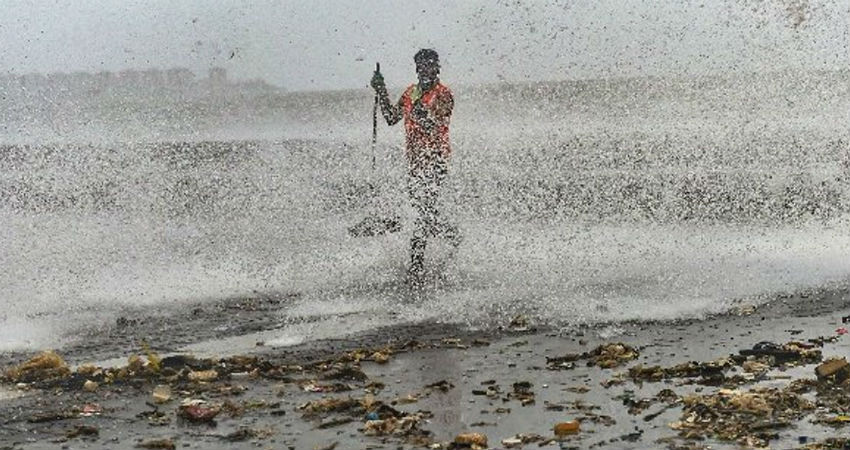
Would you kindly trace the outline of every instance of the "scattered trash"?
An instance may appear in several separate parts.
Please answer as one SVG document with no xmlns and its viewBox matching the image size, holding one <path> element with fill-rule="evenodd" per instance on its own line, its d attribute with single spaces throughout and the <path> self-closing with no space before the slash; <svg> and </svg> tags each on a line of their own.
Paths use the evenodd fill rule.
<svg viewBox="0 0 850 450">
<path fill-rule="evenodd" d="M 603 368 L 613 368 L 635 359 L 639 356 L 639 352 L 635 349 L 623 343 L 607 343 L 599 346 L 591 351 L 578 354 L 568 354 L 564 356 L 551 358 L 547 357 L 547 368 L 554 370 L 570 369 L 574 368 L 574 362 L 580 360 L 588 360 L 587 366 L 597 366 Z"/>
<path fill-rule="evenodd" d="M 80 411 L 79 415 L 83 417 L 88 417 L 97 415 L 102 414 L 103 410 L 101 406 L 96 404 L 85 404 Z"/>
<path fill-rule="evenodd" d="M 756 307 L 752 305 L 740 305 L 732 309 L 732 313 L 739 316 L 745 316 L 752 315 L 756 311 Z"/>
<path fill-rule="evenodd" d="M 816 367 L 815 372 L 818 379 L 820 380 L 831 377 L 837 381 L 841 381 L 850 377 L 850 365 L 844 357 L 839 358 L 833 358 L 826 361 Z"/>
<path fill-rule="evenodd" d="M 172 439 L 165 438 L 163 439 L 154 439 L 143 441 L 136 445 L 136 447 L 141 448 L 160 450 L 175 450 L 176 446 Z"/>
<path fill-rule="evenodd" d="M 419 401 L 419 396 L 413 393 L 411 393 L 407 394 L 407 395 L 397 398 L 394 402 L 401 404 L 406 404 L 415 403 Z"/>
<path fill-rule="evenodd" d="M 793 419 L 799 419 L 815 408 L 813 403 L 787 388 L 783 389 L 769 388 L 757 388 L 747 392 L 723 389 L 709 395 L 691 395 L 683 398 L 683 410 L 681 420 L 670 425 L 674 429 L 678 431 L 680 436 L 687 439 L 700 439 L 710 437 L 728 441 L 735 441 L 744 445 L 763 447 L 777 434 L 767 431 L 788 427 Z"/>
<path fill-rule="evenodd" d="M 371 355 L 371 359 L 375 362 L 379 364 L 386 364 L 389 360 L 389 353 L 385 352 L 376 352 Z"/>
<path fill-rule="evenodd" d="M 568 422 L 564 422 L 556 424 L 553 429 L 555 436 L 560 437 L 576 434 L 580 431 L 580 423 L 575 420 Z"/>
<path fill-rule="evenodd" d="M 438 390 L 443 392 L 447 392 L 455 386 L 446 380 L 440 380 L 440 381 L 426 385 L 425 388 Z"/>
<path fill-rule="evenodd" d="M 521 433 L 509 438 L 505 438 L 500 442 L 507 448 L 516 448 L 521 447 L 526 444 L 541 442 L 541 447 L 546 440 L 547 439 L 542 436 L 535 434 L 523 434 Z"/>
<path fill-rule="evenodd" d="M 156 409 L 148 411 L 144 411 L 136 415 L 136 417 L 146 419 L 149 426 L 166 426 L 170 424 L 171 420 L 170 415 Z"/>
<path fill-rule="evenodd" d="M 770 365 L 766 363 L 756 360 L 745 360 L 741 365 L 743 370 L 748 373 L 764 373 L 770 369 Z"/>
<path fill-rule="evenodd" d="M 336 383 L 328 385 L 320 384 L 314 381 L 312 381 L 302 385 L 302 389 L 307 392 L 318 393 L 338 392 L 349 391 L 353 390 L 353 387 L 350 385 L 340 383 Z"/>
<path fill-rule="evenodd" d="M 309 415 L 323 413 L 345 411 L 355 408 L 363 408 L 364 400 L 348 397 L 346 398 L 325 398 L 309 402 L 298 406 L 298 409 Z"/>
<path fill-rule="evenodd" d="M 178 415 L 183 418 L 191 422 L 198 423 L 208 423 L 213 421 L 216 416 L 220 413 L 221 408 L 216 406 L 207 406 L 206 402 L 202 400 L 191 399 L 187 399 L 180 405 Z"/>
<path fill-rule="evenodd" d="M 88 377 L 93 377 L 97 376 L 102 375 L 103 371 L 101 368 L 90 364 L 86 364 L 80 366 L 76 371 L 77 374 Z"/>
<path fill-rule="evenodd" d="M 219 375 L 217 371 L 213 369 L 208 370 L 200 371 L 190 371 L 187 376 L 190 381 L 199 382 L 206 382 L 215 381 Z"/>
<path fill-rule="evenodd" d="M 449 448 L 458 449 L 464 449 L 468 448 L 474 450 L 483 450 L 488 448 L 488 441 L 487 436 L 481 433 L 472 432 L 470 433 L 464 433 L 457 435 L 452 443 L 454 445 Z"/>
<path fill-rule="evenodd" d="M 363 433 L 368 436 L 387 436 L 392 435 L 410 437 L 422 437 L 426 436 L 430 433 L 420 429 L 420 424 L 424 418 L 421 414 L 405 415 L 401 418 L 391 417 L 379 420 L 371 420 L 366 422 L 363 429 Z"/>
<path fill-rule="evenodd" d="M 141 345 L 143 351 L 148 359 L 147 363 L 147 367 L 151 372 L 156 373 L 161 370 L 161 359 L 156 352 L 153 351 L 145 340 L 142 340 Z"/>
<path fill-rule="evenodd" d="M 167 402 L 171 399 L 172 394 L 171 387 L 167 385 L 157 385 L 154 389 L 152 393 L 152 398 L 153 402 L 157 404 L 161 404 Z"/>
<path fill-rule="evenodd" d="M 848 333 L 848 332 L 847 328 L 842 327 L 837 329 L 836 330 L 836 334 L 840 335 L 844 335 Z"/>
<path fill-rule="evenodd" d="M 98 383 L 91 380 L 86 380 L 84 384 L 83 385 L 83 389 L 87 392 L 92 392 L 96 391 L 99 386 L 99 384 Z"/>
<path fill-rule="evenodd" d="M 463 342 L 458 338 L 444 338 L 441 340 L 441 344 L 446 347 L 462 349 L 468 348 L 469 347 L 461 343 Z"/>
<path fill-rule="evenodd" d="M 689 378 L 704 377 L 708 378 L 722 376 L 723 372 L 734 365 L 733 361 L 728 358 L 721 358 L 713 361 L 703 362 L 690 362 L 679 364 L 673 367 L 665 368 L 658 366 L 645 367 L 639 364 L 629 369 L 628 375 L 632 380 L 639 381 L 660 381 L 664 379 L 675 378 Z"/>
<path fill-rule="evenodd" d="M 815 363 L 820 361 L 822 357 L 820 350 L 810 348 L 811 346 L 794 341 L 781 345 L 766 341 L 762 341 L 754 345 L 752 349 L 745 349 L 738 352 L 744 356 L 769 357 L 773 358 L 774 364 L 779 365 L 791 362 L 799 364 Z"/>
<path fill-rule="evenodd" d="M 535 395 L 532 390 L 533 384 L 528 381 L 521 381 L 513 384 L 513 392 L 508 394 L 508 398 L 519 400 L 522 406 L 527 406 L 535 403 Z"/>
<path fill-rule="evenodd" d="M 12 367 L 6 371 L 5 376 L 10 382 L 30 382 L 47 380 L 57 378 L 63 378 L 69 376 L 71 372 L 64 360 L 58 354 L 51 350 L 40 353 L 29 360 L 17 366 Z"/>
<path fill-rule="evenodd" d="M 365 418 L 367 421 L 371 421 L 380 420 L 380 418 L 377 412 L 371 412 L 367 414 Z"/>
</svg>

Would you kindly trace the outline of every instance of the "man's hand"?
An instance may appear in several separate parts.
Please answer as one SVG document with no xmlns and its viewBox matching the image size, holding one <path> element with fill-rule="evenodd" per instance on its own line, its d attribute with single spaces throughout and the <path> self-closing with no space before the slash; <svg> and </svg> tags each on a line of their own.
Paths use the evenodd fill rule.
<svg viewBox="0 0 850 450">
<path fill-rule="evenodd" d="M 372 88 L 379 93 L 386 92 L 386 87 L 383 75 L 377 69 L 374 73 L 370 83 Z"/>
</svg>

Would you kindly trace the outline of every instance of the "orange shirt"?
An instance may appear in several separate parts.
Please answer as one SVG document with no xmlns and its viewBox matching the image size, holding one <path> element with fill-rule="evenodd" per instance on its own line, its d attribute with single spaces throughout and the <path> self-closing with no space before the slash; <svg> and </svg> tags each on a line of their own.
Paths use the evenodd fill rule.
<svg viewBox="0 0 850 450">
<path fill-rule="evenodd" d="M 406 135 L 407 155 L 411 166 L 418 166 L 425 162 L 433 162 L 435 153 L 447 161 L 451 153 L 451 149 L 449 141 L 449 124 L 454 102 L 451 90 L 440 82 L 423 94 L 422 94 L 418 85 L 414 84 L 408 87 L 402 95 L 400 102 L 402 107 Z M 414 120 L 412 113 L 415 101 L 421 97 L 422 104 L 428 112 L 428 117 L 434 121 L 434 126 L 429 129 L 424 127 Z"/>
</svg>

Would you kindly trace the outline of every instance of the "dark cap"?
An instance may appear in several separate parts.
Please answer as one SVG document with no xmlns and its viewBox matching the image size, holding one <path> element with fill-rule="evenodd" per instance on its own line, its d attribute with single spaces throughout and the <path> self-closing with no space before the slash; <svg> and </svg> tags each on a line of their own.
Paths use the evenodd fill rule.
<svg viewBox="0 0 850 450">
<path fill-rule="evenodd" d="M 419 64 L 430 63 L 435 64 L 439 67 L 439 58 L 438 54 L 435 50 L 431 49 L 421 49 L 414 55 L 414 60 L 417 65 Z"/>
</svg>

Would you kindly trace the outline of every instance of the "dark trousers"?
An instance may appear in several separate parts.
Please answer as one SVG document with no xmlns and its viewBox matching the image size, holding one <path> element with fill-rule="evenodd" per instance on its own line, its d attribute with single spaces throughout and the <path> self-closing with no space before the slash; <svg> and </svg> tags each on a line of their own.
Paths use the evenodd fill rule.
<svg viewBox="0 0 850 450">
<path fill-rule="evenodd" d="M 411 203 L 415 210 L 416 216 L 411 244 L 411 269 L 421 270 L 424 264 L 424 255 L 428 237 L 441 237 L 449 240 L 451 244 L 455 246 L 459 244 L 460 237 L 457 227 L 442 220 L 438 209 L 438 202 L 441 185 L 447 174 L 447 166 L 443 163 L 436 163 L 422 169 L 411 171 L 408 180 L 408 191 Z"/>
</svg>

